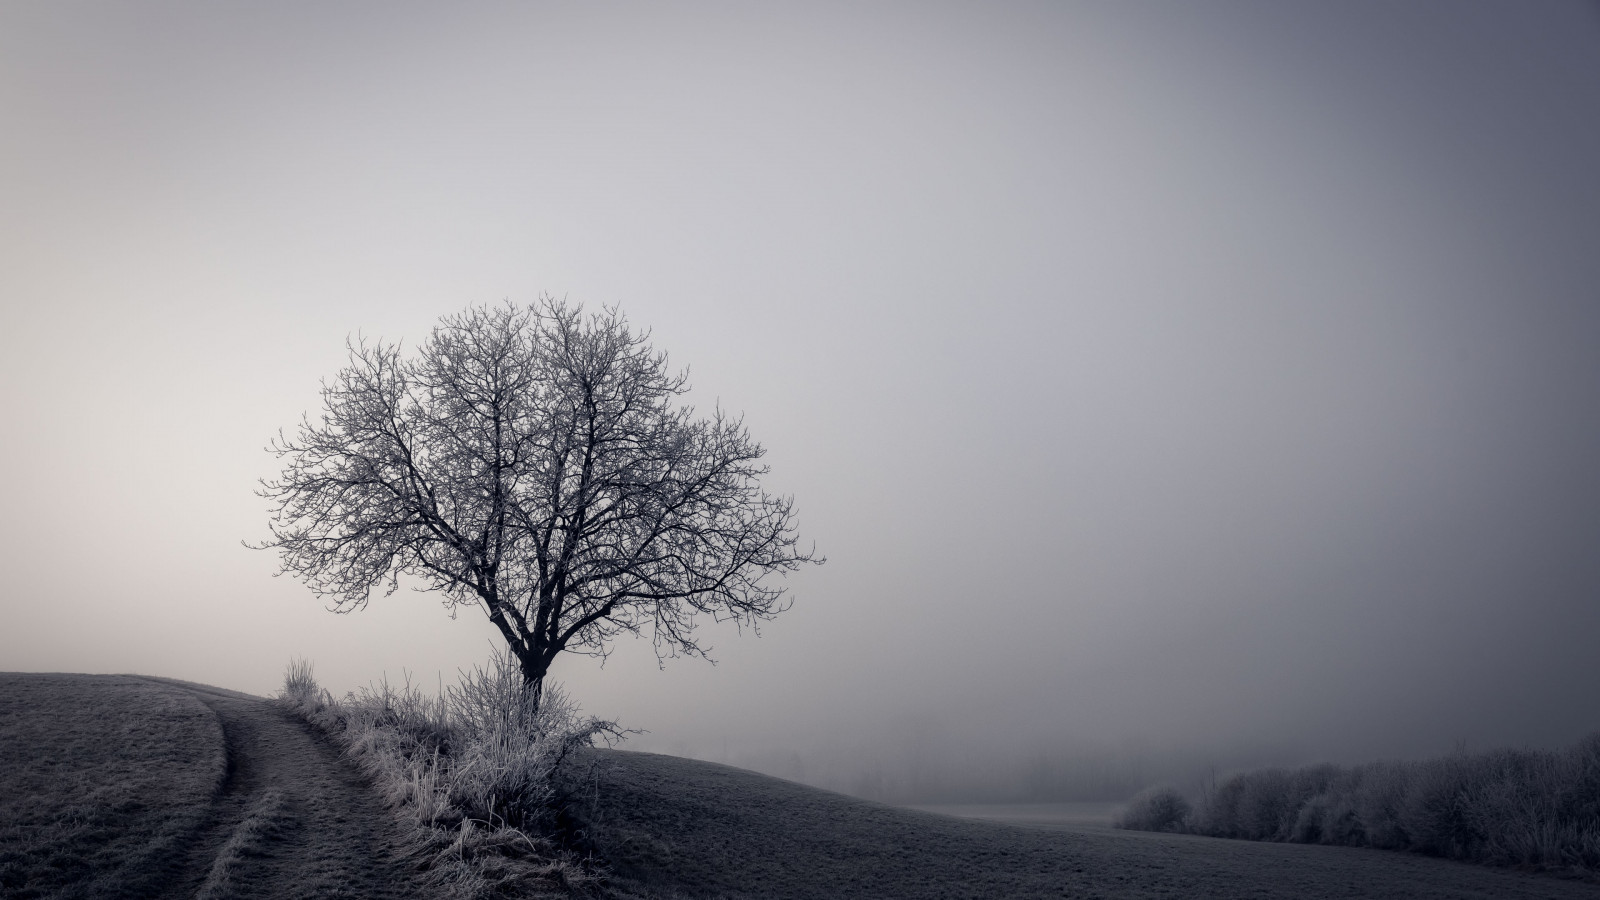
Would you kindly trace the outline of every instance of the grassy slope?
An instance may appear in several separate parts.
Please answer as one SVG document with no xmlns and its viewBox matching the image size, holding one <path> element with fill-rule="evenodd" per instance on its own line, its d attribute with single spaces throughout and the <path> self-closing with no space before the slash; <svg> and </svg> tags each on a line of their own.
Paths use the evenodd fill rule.
<svg viewBox="0 0 1600 900">
<path fill-rule="evenodd" d="M 1119 833 L 1100 828 L 1050 830 L 993 824 L 887 807 L 719 765 L 651 754 L 598 751 L 592 799 L 576 812 L 597 850 L 611 862 L 615 895 L 625 898 L 810 897 L 961 898 L 1345 897 L 1484 898 L 1600 898 L 1600 887 L 1377 851 L 1315 846 L 1249 843 L 1178 835 Z M 155 897 L 169 892 L 226 774 L 223 736 L 216 717 L 182 687 L 124 677 L 0 675 L 0 897 Z"/>
<path fill-rule="evenodd" d="M 215 715 L 185 690 L 125 676 L 0 674 L 0 893 L 7 897 L 146 897 L 163 889 L 183 860 L 186 845 L 204 824 L 211 802 L 227 775 L 222 728 Z"/>
<path fill-rule="evenodd" d="M 716 764 L 644 753 L 599 751 L 593 799 L 577 813 L 597 852 L 609 860 L 619 895 L 644 898 L 831 897 L 916 898 L 1096 898 L 1215 897 L 1354 898 L 1600 898 L 1600 886 L 1379 851 L 1317 846 L 1249 843 L 1191 836 L 1119 832 L 1095 827 L 1048 829 L 994 824 L 884 806 Z"/>
</svg>

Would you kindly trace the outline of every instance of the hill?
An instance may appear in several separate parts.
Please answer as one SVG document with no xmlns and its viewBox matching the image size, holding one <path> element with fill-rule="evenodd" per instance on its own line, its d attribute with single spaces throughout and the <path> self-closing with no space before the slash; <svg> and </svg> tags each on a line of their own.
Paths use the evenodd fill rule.
<svg viewBox="0 0 1600 900">
<path fill-rule="evenodd" d="M 593 799 L 584 815 L 597 852 L 612 862 L 615 886 L 623 895 L 648 898 L 956 898 L 1242 898 L 1528 898 L 1600 898 L 1599 885 L 1390 852 L 1326 846 L 1254 843 L 1193 836 L 1116 831 L 1102 826 L 1032 827 L 985 822 L 887 806 L 717 764 L 645 753 L 606 750 L 598 754 Z"/>
<path fill-rule="evenodd" d="M 426 897 L 404 855 L 402 833 L 361 775 L 320 732 L 262 698 L 195 684 L 129 676 L 0 674 L 0 896 L 7 898 L 263 897 Z M 1048 828 L 1005 825 L 890 807 L 712 763 L 628 751 L 596 751 L 572 819 L 610 871 L 609 893 L 623 900 L 742 898 L 1236 898 L 1479 898 L 1600 900 L 1600 885 L 1380 851 L 1113 831 L 1096 825 Z"/>
<path fill-rule="evenodd" d="M 182 682 L 126 676 L 0 674 L 0 897 L 17 898 L 259 897 L 264 898 L 360 897 L 397 898 L 419 896 L 400 854 L 399 831 L 357 771 L 311 728 L 263 698 Z"/>
</svg>

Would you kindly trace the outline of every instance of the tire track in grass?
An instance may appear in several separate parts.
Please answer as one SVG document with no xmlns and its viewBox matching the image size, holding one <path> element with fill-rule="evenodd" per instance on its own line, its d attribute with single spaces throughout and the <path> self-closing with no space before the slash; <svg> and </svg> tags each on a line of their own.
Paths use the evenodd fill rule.
<svg viewBox="0 0 1600 900">
<path fill-rule="evenodd" d="M 273 788 L 263 792 L 217 853 L 204 881 L 195 896 L 197 900 L 218 900 L 235 894 L 241 886 L 238 882 L 245 857 L 255 852 L 265 838 L 282 825 L 284 797 L 281 791 Z"/>
<path fill-rule="evenodd" d="M 358 770 L 318 731 L 268 700 L 218 688 L 164 679 L 148 680 L 185 688 L 216 714 L 221 721 L 229 760 L 229 775 L 214 806 L 211 828 L 189 853 L 181 895 L 216 900 L 247 898 L 278 900 L 325 898 L 369 898 L 379 900 L 429 896 L 404 858 L 406 842 L 402 828 Z"/>
</svg>

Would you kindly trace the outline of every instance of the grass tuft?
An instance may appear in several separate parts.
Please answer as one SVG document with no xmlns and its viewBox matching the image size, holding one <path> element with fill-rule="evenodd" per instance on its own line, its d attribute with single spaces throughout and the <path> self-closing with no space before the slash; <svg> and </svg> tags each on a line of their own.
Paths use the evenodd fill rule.
<svg viewBox="0 0 1600 900">
<path fill-rule="evenodd" d="M 289 664 L 279 702 L 329 734 L 371 776 L 384 802 L 414 826 L 412 856 L 428 882 L 452 897 L 493 897 L 540 889 L 568 893 L 599 883 L 597 864 L 577 849 L 577 840 L 564 823 L 564 784 L 579 780 L 574 758 L 600 738 L 608 740 L 621 735 L 614 723 L 584 717 L 557 685 L 547 685 L 537 703 L 524 687 L 520 670 L 509 654 L 499 654 L 486 666 L 462 674 L 461 683 L 429 696 L 407 682 L 396 688 L 384 680 L 338 700 L 315 682 L 310 664 L 300 659 Z"/>
</svg>

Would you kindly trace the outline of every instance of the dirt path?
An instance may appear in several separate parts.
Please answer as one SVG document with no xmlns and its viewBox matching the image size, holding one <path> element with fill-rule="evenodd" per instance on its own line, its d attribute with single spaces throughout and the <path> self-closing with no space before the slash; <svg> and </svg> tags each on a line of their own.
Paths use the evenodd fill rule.
<svg viewBox="0 0 1600 900">
<path fill-rule="evenodd" d="M 192 683 L 152 678 L 148 680 L 185 689 L 216 713 L 222 723 L 230 769 L 205 831 L 193 847 L 173 895 L 213 900 L 244 898 L 308 900 L 312 898 L 409 898 L 425 896 L 400 856 L 404 836 L 362 775 L 314 728 L 262 698 Z"/>
</svg>

